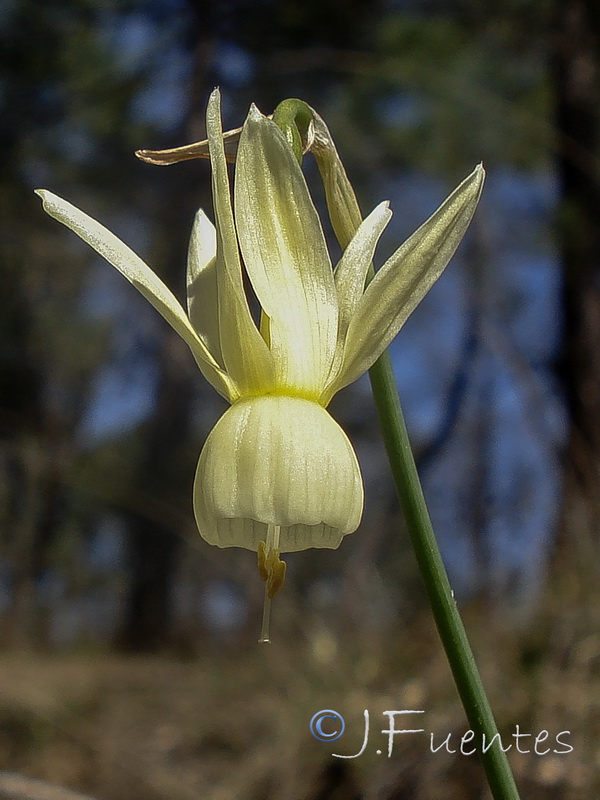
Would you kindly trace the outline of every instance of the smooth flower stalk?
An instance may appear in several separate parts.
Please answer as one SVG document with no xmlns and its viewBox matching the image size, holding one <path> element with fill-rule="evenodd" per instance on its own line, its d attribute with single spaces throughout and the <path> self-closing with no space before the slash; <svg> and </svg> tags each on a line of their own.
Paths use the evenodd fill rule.
<svg viewBox="0 0 600 800">
<path fill-rule="evenodd" d="M 320 222 L 294 151 L 276 124 L 252 106 L 239 136 L 232 203 L 221 122 L 219 92 L 214 90 L 207 108 L 208 150 L 212 168 L 214 226 L 201 209 L 196 216 L 189 248 L 187 275 L 187 313 L 154 272 L 120 240 L 89 216 L 50 192 L 38 189 L 46 211 L 84 239 L 134 284 L 188 344 L 204 376 L 231 405 L 210 433 L 201 452 L 194 483 L 194 511 L 199 530 L 205 540 L 220 547 L 243 547 L 257 552 L 259 573 L 266 586 L 261 640 L 269 641 L 269 602 L 283 585 L 286 567 L 279 554 L 313 548 L 337 548 L 343 537 L 357 529 L 364 509 L 362 478 L 354 450 L 345 433 L 326 410 L 333 395 L 371 367 L 446 266 L 462 238 L 476 208 L 485 175 L 481 166 L 476 168 L 425 223 L 386 262 L 366 286 L 366 278 L 379 237 L 392 216 L 387 201 L 378 205 L 358 228 L 333 270 Z M 244 271 L 260 304 L 260 320 L 253 319 L 244 288 Z"/>
</svg>

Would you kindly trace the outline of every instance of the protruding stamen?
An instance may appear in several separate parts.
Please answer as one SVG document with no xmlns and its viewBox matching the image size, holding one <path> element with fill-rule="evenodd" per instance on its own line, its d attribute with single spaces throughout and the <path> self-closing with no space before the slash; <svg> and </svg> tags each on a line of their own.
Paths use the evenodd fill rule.
<svg viewBox="0 0 600 800">
<path fill-rule="evenodd" d="M 275 525 L 268 525 L 266 541 L 259 542 L 257 550 L 258 569 L 261 579 L 266 582 L 263 607 L 263 617 L 259 643 L 267 643 L 271 642 L 269 633 L 270 621 L 271 600 L 280 590 L 284 584 L 287 564 L 280 559 L 279 543 L 280 527 Z"/>
</svg>

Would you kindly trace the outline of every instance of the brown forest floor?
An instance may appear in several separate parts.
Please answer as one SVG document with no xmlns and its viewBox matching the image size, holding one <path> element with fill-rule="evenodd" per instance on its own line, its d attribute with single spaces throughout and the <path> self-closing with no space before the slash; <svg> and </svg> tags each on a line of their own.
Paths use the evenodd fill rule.
<svg viewBox="0 0 600 800">
<path fill-rule="evenodd" d="M 425 615 L 392 639 L 382 634 L 337 636 L 323 627 L 302 638 L 261 647 L 245 639 L 191 659 L 97 655 L 52 656 L 20 653 L 0 655 L 0 768 L 74 789 L 101 800 L 400 800 L 467 800 L 487 797 L 481 769 L 473 756 L 430 752 L 428 739 L 422 734 L 396 737 L 392 757 L 388 759 L 383 710 L 424 709 L 425 715 L 397 720 L 397 727 L 422 727 L 435 734 L 436 746 L 451 732 L 455 748 L 467 726 L 429 617 Z M 600 796 L 600 639 L 597 596 L 582 604 L 579 585 L 569 604 L 549 597 L 543 617 L 518 634 L 502 629 L 481 609 L 466 609 L 466 620 L 505 742 L 510 744 L 517 723 L 521 732 L 550 731 L 546 746 L 556 747 L 555 734 L 568 729 L 573 752 L 566 754 L 509 754 L 524 800 L 590 800 Z M 310 735 L 309 720 L 320 709 L 336 709 L 346 718 L 347 732 L 335 743 L 318 742 Z M 359 750 L 364 732 L 363 709 L 369 709 L 371 725 L 369 743 L 363 755 L 354 759 L 335 759 L 330 753 L 351 754 Z M 532 738 L 520 742 L 521 749 L 533 748 Z"/>
</svg>

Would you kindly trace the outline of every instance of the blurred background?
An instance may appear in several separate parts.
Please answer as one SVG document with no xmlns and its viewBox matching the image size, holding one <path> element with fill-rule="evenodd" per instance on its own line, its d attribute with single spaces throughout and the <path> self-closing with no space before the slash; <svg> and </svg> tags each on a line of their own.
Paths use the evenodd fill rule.
<svg viewBox="0 0 600 800">
<path fill-rule="evenodd" d="M 161 169 L 136 161 L 134 149 L 178 146 L 204 138 L 205 101 L 214 85 L 221 86 L 225 128 L 241 126 L 251 101 L 267 114 L 284 98 L 298 96 L 317 108 L 331 130 L 365 213 L 387 198 L 395 214 L 377 253 L 379 265 L 481 160 L 489 174 L 478 213 L 456 257 L 390 349 L 437 535 L 505 742 L 516 732 L 570 731 L 571 753 L 509 753 L 524 798 L 590 799 L 600 791 L 600 592 L 598 586 L 600 475 L 600 333 L 599 98 L 600 12 L 593 0 L 404 0 L 96 0 L 0 0 L 1 218 L 0 269 L 0 770 L 39 779 L 104 800 L 352 800 L 487 798 L 483 773 L 473 757 L 431 751 L 425 735 L 396 740 L 393 757 L 379 756 L 386 709 L 423 709 L 423 727 L 440 741 L 451 732 L 456 744 L 467 727 L 435 630 L 392 487 L 366 377 L 336 397 L 330 408 L 356 445 L 366 484 L 366 511 L 360 529 L 337 550 L 290 554 L 286 587 L 273 606 L 272 646 L 257 646 L 263 591 L 252 552 L 211 548 L 196 534 L 190 491 L 200 446 L 226 405 L 201 377 L 185 345 L 120 275 L 42 211 L 32 189 L 49 187 L 95 217 L 133 246 L 183 300 L 187 243 L 196 208 L 210 209 L 209 164 L 197 160 Z M 313 739 L 308 722 L 319 709 L 335 709 L 346 718 L 346 734 L 334 744 Z M 366 708 L 371 714 L 371 744 L 356 760 L 333 758 L 360 750 Z M 325 210 L 315 165 L 307 157 L 304 168 L 319 208 Z M 334 261 L 340 253 L 328 229 Z"/>
</svg>

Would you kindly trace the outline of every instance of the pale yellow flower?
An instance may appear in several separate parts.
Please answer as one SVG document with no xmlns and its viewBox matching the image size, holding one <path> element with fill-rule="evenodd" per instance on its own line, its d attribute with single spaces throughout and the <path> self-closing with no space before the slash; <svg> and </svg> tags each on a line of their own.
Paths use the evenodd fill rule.
<svg viewBox="0 0 600 800">
<path fill-rule="evenodd" d="M 359 526 L 363 507 L 363 486 L 359 467 L 351 442 L 326 409 L 334 393 L 362 375 L 373 364 L 444 269 L 463 236 L 476 207 L 483 182 L 483 169 L 479 166 L 436 211 L 383 265 L 365 289 L 366 277 L 378 239 L 393 214 L 384 201 L 364 220 L 333 270 L 317 212 L 295 156 L 276 124 L 252 107 L 239 137 L 232 204 L 221 126 L 219 93 L 214 91 L 207 107 L 207 131 L 211 163 L 215 227 L 201 210 L 196 217 L 190 242 L 187 275 L 187 313 L 154 272 L 116 236 L 74 206 L 45 190 L 39 190 L 46 211 L 78 234 L 132 282 L 188 344 L 204 376 L 231 404 L 208 437 L 201 453 L 194 484 L 194 510 L 200 533 L 209 544 L 243 547 L 259 552 L 259 568 L 270 597 L 281 587 L 286 569 L 278 554 L 314 547 L 334 548 Z M 252 317 L 243 284 L 244 269 L 262 310 L 258 326 Z"/>
</svg>

